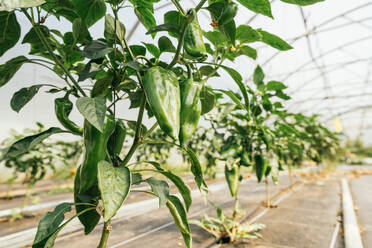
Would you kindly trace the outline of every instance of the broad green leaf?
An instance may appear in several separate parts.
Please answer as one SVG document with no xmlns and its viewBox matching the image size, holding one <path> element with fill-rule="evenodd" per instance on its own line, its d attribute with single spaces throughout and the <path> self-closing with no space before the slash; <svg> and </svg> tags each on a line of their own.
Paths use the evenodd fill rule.
<svg viewBox="0 0 372 248">
<path fill-rule="evenodd" d="M 74 186 L 74 202 L 76 205 L 76 212 L 78 216 L 80 222 L 84 227 L 84 232 L 86 235 L 92 232 L 99 222 L 101 215 L 94 209 L 86 211 L 90 206 L 84 204 L 92 204 L 97 205 L 98 201 L 101 197 L 101 195 L 97 184 L 90 188 L 86 191 L 80 192 L 81 179 L 80 174 L 81 176 L 81 166 L 79 166 L 77 170 L 75 175 Z"/>
<path fill-rule="evenodd" d="M 152 190 L 155 195 L 159 197 L 159 208 L 166 205 L 169 195 L 169 186 L 166 181 L 156 179 L 156 178 L 151 177 L 145 180 L 149 185 L 150 185 Z"/>
<path fill-rule="evenodd" d="M 18 41 L 20 37 L 21 29 L 16 17 L 15 12 L 0 11 L 0 24 L 1 22 L 0 29 L 0 56 L 1 56 L 7 51 L 15 45 Z M 0 87 L 1 85 L 1 78 L 0 80 Z M 0 9 L 1 7 L 1 3 L 0 3 Z"/>
<path fill-rule="evenodd" d="M 156 21 L 150 9 L 142 7 L 135 7 L 134 11 L 137 17 L 140 21 L 145 27 L 148 30 L 153 27 L 156 26 Z M 154 36 L 155 34 L 153 33 L 152 35 Z"/>
<path fill-rule="evenodd" d="M 253 59 L 256 59 L 257 57 L 257 51 L 251 47 L 249 46 L 243 46 L 239 48 L 241 49 L 240 50 L 242 53 L 243 54 Z"/>
<path fill-rule="evenodd" d="M 165 52 L 175 53 L 176 52 L 176 48 L 173 45 L 171 41 L 168 37 L 164 36 L 163 36 L 159 38 L 158 42 L 158 46 L 160 50 L 162 53 Z"/>
<path fill-rule="evenodd" d="M 237 1 L 250 10 L 259 14 L 260 14 L 273 18 L 271 10 L 271 5 L 269 0 L 239 0 Z"/>
<path fill-rule="evenodd" d="M 226 39 L 220 32 L 214 31 L 210 31 L 208 32 L 203 32 L 203 34 L 215 47 L 222 46 L 226 43 Z"/>
<path fill-rule="evenodd" d="M 112 48 L 110 47 L 104 42 L 97 40 L 93 40 L 84 48 L 83 55 L 84 56 L 90 59 L 97 59 L 103 57 L 107 54 L 112 51 Z"/>
<path fill-rule="evenodd" d="M 294 4 L 298 5 L 303 6 L 311 5 L 316 3 L 326 1 L 324 0 L 280 0 L 283 2 L 287 3 Z"/>
<path fill-rule="evenodd" d="M 142 42 L 150 53 L 156 58 L 160 58 L 159 57 L 161 53 L 158 48 L 154 45 L 150 43 L 146 43 Z"/>
<path fill-rule="evenodd" d="M 235 46 L 236 36 L 236 25 L 234 20 L 226 24 L 218 26 L 219 31 L 223 34 L 230 43 Z"/>
<path fill-rule="evenodd" d="M 182 148 L 185 150 L 188 157 L 191 163 L 191 172 L 193 173 L 195 180 L 196 183 L 199 189 L 203 196 L 204 196 L 208 193 L 208 189 L 206 184 L 204 180 L 203 171 L 200 163 L 194 151 L 190 148 L 186 147 L 187 148 Z"/>
<path fill-rule="evenodd" d="M 181 195 L 184 201 L 186 208 L 187 212 L 188 211 L 190 207 L 192 202 L 191 191 L 188 185 L 178 176 L 174 174 L 170 171 L 163 170 L 158 162 L 148 161 L 146 162 L 152 165 L 162 174 L 174 183 Z"/>
<path fill-rule="evenodd" d="M 236 33 L 236 39 L 240 41 L 241 45 L 243 43 L 249 43 L 261 40 L 261 36 L 260 33 L 251 27 L 247 25 L 241 25 L 237 28 Z"/>
<path fill-rule="evenodd" d="M 11 100 L 10 105 L 12 109 L 18 113 L 38 92 L 41 87 L 45 85 L 42 84 L 38 84 L 40 85 L 34 85 L 30 87 L 26 87 L 21 89 L 14 94 Z"/>
<path fill-rule="evenodd" d="M 236 196 L 238 191 L 239 185 L 239 166 L 236 164 L 233 165 L 230 169 L 226 163 L 225 168 L 225 178 L 228 184 L 231 195 L 234 197 Z"/>
<path fill-rule="evenodd" d="M 281 51 L 286 51 L 292 49 L 293 49 L 293 47 L 279 37 L 263 30 L 261 29 L 257 29 L 257 31 L 261 34 L 262 38 L 262 42 L 263 42 L 271 46 L 272 47 L 277 49 Z"/>
<path fill-rule="evenodd" d="M 89 61 L 85 66 L 85 67 L 79 74 L 78 82 L 83 81 L 89 78 L 90 78 L 94 79 L 95 77 L 101 69 L 101 64 L 103 60 L 104 59 L 96 59 Z"/>
<path fill-rule="evenodd" d="M 120 208 L 125 200 L 130 190 L 131 186 L 131 174 L 129 169 L 125 166 L 115 167 L 107 161 L 100 161 L 98 164 L 98 183 L 104 207 L 104 221 L 106 222 L 110 220 L 116 213 Z"/>
<path fill-rule="evenodd" d="M 177 25 L 180 27 L 182 27 L 185 21 L 185 17 L 183 16 L 177 11 L 172 10 L 164 14 L 164 23 L 166 24 Z M 169 31 L 169 34 L 173 37 L 179 37 L 180 33 L 180 28 L 177 32 L 171 31 Z"/>
<path fill-rule="evenodd" d="M 26 8 L 39 6 L 45 3 L 45 0 L 3 0 L 1 1 L 0 2 L 0 11 L 13 9 L 18 8 Z"/>
<path fill-rule="evenodd" d="M 230 97 L 231 100 L 241 109 L 247 109 L 241 102 L 237 96 L 236 96 L 234 92 L 228 90 L 216 89 L 214 90 L 219 91 L 223 93 L 229 97 Z"/>
<path fill-rule="evenodd" d="M 291 97 L 284 93 L 280 90 L 277 90 L 275 95 L 280 98 L 284 100 L 290 100 L 291 98 Z"/>
<path fill-rule="evenodd" d="M 202 66 L 199 68 L 199 73 L 200 71 L 201 75 L 203 75 L 208 77 L 208 76 L 212 77 L 216 77 L 220 76 L 215 70 L 215 68 L 211 66 Z"/>
<path fill-rule="evenodd" d="M 153 27 L 148 30 L 146 34 L 151 34 L 156 33 L 162 31 L 172 32 L 178 34 L 179 36 L 181 28 L 179 25 L 168 23 L 164 23 L 166 24 L 163 24 Z"/>
<path fill-rule="evenodd" d="M 71 1 L 72 0 L 46 0 L 46 3 L 41 6 L 43 10 L 54 15 L 58 20 L 62 16 L 64 17 L 71 22 L 75 21 L 74 20 L 79 18 L 79 17 L 75 10 L 74 6 Z"/>
<path fill-rule="evenodd" d="M 202 106 L 202 110 L 201 113 L 203 115 L 209 112 L 215 107 L 216 103 L 216 98 L 214 93 L 213 92 L 213 91 L 206 87 L 203 87 L 203 88 L 200 94 L 200 98 Z"/>
<path fill-rule="evenodd" d="M 182 235 L 187 248 L 191 248 L 192 239 L 189 225 L 186 212 L 181 202 L 177 197 L 173 195 L 169 195 L 169 198 L 167 204 L 166 204 L 168 208 L 174 219 L 174 221 L 176 225 L 179 229 Z"/>
<path fill-rule="evenodd" d="M 266 86 L 266 89 L 269 90 L 275 91 L 282 90 L 286 89 L 287 87 L 286 85 L 281 82 L 275 81 L 269 81 Z"/>
<path fill-rule="evenodd" d="M 108 14 L 106 14 L 105 19 L 105 25 L 104 36 L 109 44 L 114 44 L 115 38 L 115 18 Z M 125 27 L 118 19 L 116 22 L 116 32 L 117 44 L 119 44 L 125 37 L 126 29 L 125 31 Z"/>
<path fill-rule="evenodd" d="M 106 4 L 104 0 L 83 0 L 85 1 L 77 0 L 72 0 L 72 2 L 75 7 L 76 11 L 88 27 L 92 26 L 95 23 L 105 15 L 106 11 Z"/>
<path fill-rule="evenodd" d="M 112 85 L 113 77 L 110 75 L 107 76 L 99 79 L 95 82 L 95 83 L 91 92 L 91 96 L 94 97 L 100 96 L 104 95 L 104 94 L 108 88 Z"/>
<path fill-rule="evenodd" d="M 27 58 L 23 56 L 18 56 L 8 61 L 4 64 L 0 65 L 0 87 L 4 86 L 5 84 L 9 82 L 9 81 L 15 74 L 20 68 L 23 64 L 29 61 L 28 58 Z"/>
<path fill-rule="evenodd" d="M 22 41 L 22 44 L 28 43 L 31 44 L 41 44 L 42 46 L 42 42 L 39 37 L 36 31 L 36 28 L 40 30 L 40 31 L 44 36 L 45 38 L 49 38 L 50 36 L 50 30 L 44 25 L 39 24 L 34 27 L 32 27 L 29 31 L 24 37 Z"/>
<path fill-rule="evenodd" d="M 102 132 L 103 128 L 106 110 L 105 97 L 101 96 L 99 96 L 94 98 L 86 97 L 79 98 L 76 102 L 77 108 L 87 121 L 95 127 L 100 131 Z"/>
<path fill-rule="evenodd" d="M 17 141 L 10 146 L 8 150 L 4 155 L 4 157 L 8 156 L 10 157 L 14 157 L 22 154 L 33 148 L 35 146 L 50 136 L 54 134 L 63 133 L 68 132 L 59 128 L 53 127 L 47 130 L 37 134 L 23 138 Z"/>
<path fill-rule="evenodd" d="M 255 83 L 257 86 L 264 83 L 263 82 L 265 76 L 263 71 L 261 67 L 259 66 L 258 65 L 255 69 L 253 77 L 254 84 Z"/>
<path fill-rule="evenodd" d="M 82 20 L 81 18 L 78 18 L 73 21 L 73 33 L 74 43 L 78 43 L 83 44 L 87 41 L 92 39 L 89 33 L 88 29 L 86 25 Z"/>
<path fill-rule="evenodd" d="M 71 211 L 71 206 L 74 204 L 70 203 L 62 203 L 57 206 L 52 212 L 49 212 L 40 220 L 32 248 L 36 248 L 53 247 L 51 246 L 47 246 L 46 244 L 49 238 L 58 231 L 59 227 L 59 225 L 63 222 L 64 218 L 64 214 Z"/>
</svg>

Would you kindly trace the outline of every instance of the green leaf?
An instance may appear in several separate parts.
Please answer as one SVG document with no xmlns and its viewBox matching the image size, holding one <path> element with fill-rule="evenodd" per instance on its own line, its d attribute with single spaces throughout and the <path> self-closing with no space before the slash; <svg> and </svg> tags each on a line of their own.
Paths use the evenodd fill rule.
<svg viewBox="0 0 372 248">
<path fill-rule="evenodd" d="M 213 91 L 206 87 L 203 87 L 203 88 L 200 94 L 200 97 L 202 108 L 201 114 L 203 115 L 209 112 L 215 107 L 216 103 L 216 98 L 214 93 L 213 92 Z"/>
<path fill-rule="evenodd" d="M 208 188 L 204 180 L 202 167 L 194 151 L 190 148 L 186 147 L 187 148 L 182 148 L 185 150 L 188 157 L 191 163 L 191 172 L 193 173 L 195 180 L 196 183 L 202 195 L 206 195 L 208 192 Z"/>
<path fill-rule="evenodd" d="M 182 27 L 185 21 L 185 17 L 181 15 L 178 11 L 175 11 L 171 10 L 173 11 L 168 11 L 168 12 L 164 14 L 164 23 L 166 24 L 177 25 L 180 27 Z M 180 35 L 180 28 L 177 32 L 171 31 L 169 31 L 170 36 L 178 38 Z"/>
<path fill-rule="evenodd" d="M 156 33 L 162 31 L 166 31 L 175 33 L 179 35 L 180 35 L 180 31 L 181 29 L 179 25 L 169 23 L 165 23 L 151 28 L 145 33 L 147 34 L 151 34 Z"/>
<path fill-rule="evenodd" d="M 236 36 L 236 28 L 235 21 L 232 21 L 228 23 L 223 25 L 218 26 L 219 31 L 223 34 L 230 43 L 235 46 Z"/>
<path fill-rule="evenodd" d="M 234 92 L 228 90 L 216 89 L 214 90 L 219 91 L 223 93 L 229 97 L 230 97 L 231 100 L 241 109 L 247 109 L 241 102 L 237 96 L 236 96 Z"/>
<path fill-rule="evenodd" d="M 200 71 L 201 75 L 214 77 L 218 77 L 219 75 L 216 71 L 215 73 L 215 68 L 211 66 L 202 66 L 199 69 L 199 73 Z M 214 73 L 213 74 L 213 75 L 210 74 Z"/>
<path fill-rule="evenodd" d="M 36 31 L 36 27 L 40 30 L 40 31 L 46 38 L 50 38 L 50 30 L 44 25 L 38 24 L 37 26 L 31 28 L 29 31 L 24 37 L 22 41 L 22 44 L 28 43 L 31 44 L 35 44 L 39 45 L 40 43 L 42 46 L 42 42 L 39 37 Z"/>
<path fill-rule="evenodd" d="M 166 205 L 169 195 L 169 186 L 166 181 L 156 179 L 156 178 L 151 177 L 145 180 L 149 185 L 150 185 L 152 190 L 155 195 L 159 197 L 159 208 Z"/>
<path fill-rule="evenodd" d="M 275 48 L 281 51 L 286 51 L 292 49 L 293 49 L 293 47 L 279 37 L 275 35 L 268 32 L 264 31 L 261 29 L 257 29 L 257 30 L 262 36 L 262 42 L 263 42 L 274 48 Z"/>
<path fill-rule="evenodd" d="M 103 128 L 106 110 L 106 103 L 105 97 L 101 96 L 97 96 L 99 97 L 92 98 L 88 97 L 84 97 L 77 99 L 76 104 L 79 111 L 84 117 L 86 120 L 100 131 L 102 132 Z"/>
<path fill-rule="evenodd" d="M 161 53 L 166 52 L 174 53 L 176 52 L 176 48 L 173 45 L 169 38 L 165 36 L 163 36 L 159 38 L 158 42 L 158 46 L 161 52 Z"/>
<path fill-rule="evenodd" d="M 0 3 L 0 11 L 13 9 L 18 8 L 26 8 L 39 6 L 45 3 L 45 0 L 2 0 Z"/>
<path fill-rule="evenodd" d="M 186 212 L 181 202 L 177 197 L 173 195 L 169 195 L 169 199 L 166 205 L 167 205 L 168 208 L 174 219 L 174 221 L 176 225 L 179 229 L 182 235 L 187 248 L 191 248 L 192 239 L 190 231 L 190 229 L 187 217 Z"/>
<path fill-rule="evenodd" d="M 130 190 L 131 186 L 131 174 L 129 169 L 125 166 L 115 167 L 107 161 L 100 161 L 98 164 L 98 183 L 104 207 L 104 221 L 106 222 L 110 220 L 116 213 L 120 208 L 125 200 Z"/>
<path fill-rule="evenodd" d="M 46 3 L 41 6 L 43 10 L 54 15 L 58 20 L 62 16 L 64 17 L 71 22 L 75 21 L 74 20 L 79 18 L 79 17 L 75 10 L 74 6 L 71 1 L 72 0 L 46 0 Z"/>
<path fill-rule="evenodd" d="M 215 47 L 222 46 L 226 43 L 226 39 L 220 32 L 214 31 L 210 31 L 208 32 L 203 32 L 203 34 Z"/>
<path fill-rule="evenodd" d="M 271 10 L 271 5 L 269 0 L 238 0 L 238 2 L 250 10 L 259 14 L 260 14 L 273 18 Z"/>
<path fill-rule="evenodd" d="M 78 43 L 83 44 L 87 41 L 91 40 L 92 39 L 89 33 L 88 29 L 86 25 L 82 20 L 81 18 L 78 18 L 73 21 L 73 31 L 74 43 Z"/>
<path fill-rule="evenodd" d="M 0 24 L 1 22 L 0 29 L 0 56 L 1 56 L 7 51 L 11 48 L 15 46 L 15 45 L 18 41 L 20 37 L 21 29 L 16 17 L 15 12 L 0 11 Z M 0 5 L 0 9 L 2 5 L 2 3 L 1 2 Z M 1 82 L 0 85 L 1 87 Z"/>
<path fill-rule="evenodd" d="M 162 174 L 174 183 L 174 184 L 178 189 L 184 201 L 187 212 L 188 212 L 192 202 L 191 191 L 188 185 L 178 176 L 169 171 L 166 171 L 162 169 L 159 163 L 151 161 L 148 161 L 146 162 L 152 165 Z"/>
<path fill-rule="evenodd" d="M 21 89 L 14 94 L 11 100 L 10 105 L 12 109 L 18 113 L 38 92 L 41 87 L 45 85 L 42 84 L 38 84 L 40 85 L 34 85 L 30 87 L 26 87 Z"/>
<path fill-rule="evenodd" d="M 257 85 L 263 84 L 263 81 L 265 76 L 263 71 L 261 67 L 259 66 L 258 65 L 255 69 L 254 73 L 253 78 L 254 83 Z"/>
<path fill-rule="evenodd" d="M 326 1 L 324 0 L 280 0 L 283 2 L 287 3 L 294 4 L 298 5 L 303 6 L 311 5 L 316 3 Z"/>
<path fill-rule="evenodd" d="M 287 86 L 281 82 L 275 81 L 269 81 L 266 86 L 266 89 L 269 90 L 274 91 L 283 90 L 287 88 Z"/>
<path fill-rule="evenodd" d="M 135 7 L 134 11 L 136 15 L 140 21 L 148 30 L 153 27 L 156 26 L 156 21 L 150 9 L 142 7 Z M 152 34 L 153 36 L 156 34 Z"/>
<path fill-rule="evenodd" d="M 241 44 L 245 43 L 249 43 L 261 40 L 261 37 L 260 33 L 251 27 L 247 25 L 241 25 L 237 28 L 236 33 L 236 39 L 240 41 Z"/>
<path fill-rule="evenodd" d="M 111 86 L 113 79 L 114 78 L 110 75 L 107 76 L 99 79 L 98 79 L 95 83 L 91 92 L 91 96 L 94 97 L 100 96 L 104 95 L 105 91 Z"/>
<path fill-rule="evenodd" d="M 32 247 L 35 248 L 53 247 L 54 246 L 50 246 L 54 243 L 55 238 L 56 237 L 53 237 L 57 232 L 59 228 L 59 225 L 63 222 L 64 218 L 64 214 L 71 211 L 72 210 L 71 206 L 74 204 L 70 203 L 62 203 L 57 206 L 52 212 L 48 212 L 39 222 L 37 232 Z M 52 237 L 52 238 L 53 243 L 51 244 L 50 244 L 51 240 L 48 240 Z"/>
<path fill-rule="evenodd" d="M 238 72 L 232 68 L 225 66 L 220 65 L 221 69 L 222 68 L 231 76 L 238 86 L 243 96 L 245 102 L 245 106 L 248 106 L 249 104 L 249 100 L 246 88 L 242 82 L 242 77 L 239 72 Z"/>
<path fill-rule="evenodd" d="M 150 43 L 146 43 L 142 42 L 150 53 L 156 58 L 160 58 L 159 57 L 161 53 L 158 48 L 154 45 Z"/>
<path fill-rule="evenodd" d="M 257 51 L 249 46 L 243 46 L 241 47 L 240 48 L 241 52 L 245 55 L 253 59 L 256 59 L 257 57 Z"/>
<path fill-rule="evenodd" d="M 106 4 L 104 0 L 83 0 L 85 1 L 77 0 L 72 0 L 72 2 L 75 7 L 75 9 L 78 14 L 89 28 L 91 26 L 95 23 L 105 15 L 106 11 Z"/>
<path fill-rule="evenodd" d="M 17 141 L 10 146 L 8 150 L 4 155 L 4 157 L 8 156 L 10 157 L 14 157 L 24 153 L 31 149 L 44 140 L 53 134 L 64 133 L 68 132 L 59 128 L 53 127 L 45 131 L 41 132 L 41 133 L 30 136 L 28 136 Z"/>
<path fill-rule="evenodd" d="M 103 57 L 107 54 L 112 51 L 112 48 L 110 47 L 104 42 L 97 40 L 93 40 L 84 48 L 83 55 L 84 56 L 90 59 L 97 59 Z"/>
<path fill-rule="evenodd" d="M 105 25 L 104 36 L 109 44 L 113 44 L 115 40 L 115 18 L 108 14 L 106 14 L 105 19 Z M 125 27 L 118 19 L 116 22 L 116 31 L 117 43 L 121 43 L 118 41 L 122 41 L 125 37 L 126 29 L 125 31 Z"/>
<path fill-rule="evenodd" d="M 284 100 L 290 100 L 291 98 L 291 97 L 284 93 L 280 90 L 278 91 L 277 91 L 275 95 L 280 98 Z"/>
<path fill-rule="evenodd" d="M 6 62 L 5 64 L 1 65 L 0 66 L 0 87 L 4 86 L 5 84 L 9 82 L 9 81 L 15 74 L 20 68 L 23 64 L 29 61 L 25 56 L 18 56 Z"/>
</svg>

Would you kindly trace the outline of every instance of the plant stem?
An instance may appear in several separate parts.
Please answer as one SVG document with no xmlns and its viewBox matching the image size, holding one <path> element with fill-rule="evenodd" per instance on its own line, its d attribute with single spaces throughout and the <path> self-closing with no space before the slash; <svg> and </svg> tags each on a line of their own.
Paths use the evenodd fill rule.
<svg viewBox="0 0 372 248">
<path fill-rule="evenodd" d="M 22 9 L 22 11 L 31 23 L 37 35 L 49 53 L 53 58 L 56 63 L 64 72 L 67 76 L 72 82 L 77 89 L 82 95 L 86 97 L 87 96 L 86 94 L 79 85 L 62 63 L 57 57 L 54 53 L 50 45 L 46 39 L 45 38 L 43 34 L 40 30 L 38 26 L 38 25 L 35 24 L 34 20 L 28 13 L 25 9 Z M 71 87 L 72 87 L 67 80 L 66 79 L 66 83 Z"/>
<path fill-rule="evenodd" d="M 135 135 L 132 145 L 128 153 L 121 164 L 119 165 L 122 166 L 126 166 L 130 160 L 133 155 L 140 144 L 140 140 L 142 121 L 143 118 L 146 101 L 146 100 L 144 93 L 141 99 L 141 103 L 139 113 L 138 115 L 136 128 Z"/>
<path fill-rule="evenodd" d="M 237 220 L 238 215 L 239 201 L 238 196 L 235 196 L 235 202 L 234 207 L 233 216 L 232 216 L 235 221 Z"/>
<path fill-rule="evenodd" d="M 178 10 L 184 17 L 186 14 L 184 10 L 180 4 L 179 4 L 178 0 L 171 0 L 172 2 Z"/>
<path fill-rule="evenodd" d="M 198 12 L 200 10 L 207 0 L 201 0 L 197 6 L 195 7 L 195 11 Z"/>
<path fill-rule="evenodd" d="M 271 207 L 270 197 L 269 186 L 269 182 L 266 177 L 265 181 L 266 195 L 266 207 L 269 208 Z"/>
<path fill-rule="evenodd" d="M 111 229 L 110 221 L 106 222 L 105 221 L 103 228 L 101 237 L 100 242 L 98 246 L 98 248 L 106 248 L 108 239 Z"/>
</svg>

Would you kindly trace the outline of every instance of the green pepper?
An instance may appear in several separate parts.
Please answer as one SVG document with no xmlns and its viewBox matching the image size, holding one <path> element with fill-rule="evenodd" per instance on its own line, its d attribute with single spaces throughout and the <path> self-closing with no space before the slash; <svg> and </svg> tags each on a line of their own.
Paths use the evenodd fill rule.
<svg viewBox="0 0 372 248">
<path fill-rule="evenodd" d="M 206 56 L 206 48 L 203 39 L 203 34 L 199 24 L 196 11 L 192 8 L 189 18 L 192 18 L 190 23 L 187 26 L 185 30 L 184 37 L 184 48 L 187 54 L 195 58 L 201 58 Z"/>
<path fill-rule="evenodd" d="M 242 149 L 240 145 L 236 144 L 233 144 L 227 148 L 224 148 L 222 151 L 220 160 L 227 160 L 229 158 L 234 158 L 240 153 Z"/>
<path fill-rule="evenodd" d="M 259 182 L 260 182 L 262 178 L 265 174 L 267 166 L 266 160 L 262 154 L 256 154 L 254 157 L 255 164 L 256 174 L 258 181 Z"/>
<path fill-rule="evenodd" d="M 160 127 L 165 133 L 177 141 L 178 137 L 180 128 L 180 90 L 178 80 L 176 75 L 171 71 L 158 66 L 149 69 L 146 73 L 143 79 L 143 87 L 149 104 L 155 116 Z"/>
<path fill-rule="evenodd" d="M 265 175 L 265 177 L 268 177 L 272 169 L 272 165 L 268 163 L 266 166 Z"/>
<path fill-rule="evenodd" d="M 238 11 L 238 5 L 235 3 L 231 1 L 232 2 L 227 3 L 222 11 L 222 12 L 219 18 L 218 19 L 218 25 L 224 25 L 232 21 L 236 15 Z"/>
<path fill-rule="evenodd" d="M 97 184 L 93 185 L 92 187 L 85 191 L 79 194 L 79 192 L 81 181 L 80 175 L 81 171 L 81 166 L 79 166 L 76 173 L 74 183 L 74 201 L 76 209 L 76 215 L 88 208 L 91 208 L 92 206 L 80 204 L 82 203 L 97 204 L 100 198 L 100 192 Z M 85 234 L 89 234 L 95 227 L 98 223 L 100 219 L 101 215 L 95 210 L 90 210 L 78 216 L 79 221 L 82 223 L 85 229 Z"/>
<path fill-rule="evenodd" d="M 180 124 L 180 132 L 179 136 L 180 144 L 182 145 L 190 138 L 197 128 L 202 109 L 200 97 L 201 85 L 195 82 L 191 79 L 188 79 L 182 82 L 180 87 L 181 91 L 181 101 Z"/>
<path fill-rule="evenodd" d="M 82 128 L 81 128 L 68 118 L 71 112 L 73 107 L 73 103 L 69 100 L 68 95 L 70 94 L 66 94 L 63 98 L 59 98 L 55 99 L 55 112 L 56 116 L 59 121 L 65 128 L 73 133 L 78 135 L 82 135 L 83 133 Z"/>
<path fill-rule="evenodd" d="M 226 164 L 225 167 L 225 177 L 229 187 L 230 192 L 233 197 L 235 197 L 238 191 L 239 185 L 239 166 L 235 164 L 230 170 Z"/>
<path fill-rule="evenodd" d="M 104 122 L 103 132 L 101 132 L 92 125 L 85 119 L 84 126 L 84 145 L 85 147 L 84 160 L 81 167 L 80 177 L 84 180 L 81 181 L 79 193 L 85 192 L 94 185 L 97 181 L 97 166 L 100 161 L 105 160 L 107 153 L 107 147 L 108 141 L 115 128 L 115 121 L 113 116 L 107 115 Z"/>
<path fill-rule="evenodd" d="M 123 144 L 125 140 L 127 130 L 124 124 L 121 120 L 116 120 L 115 125 L 115 129 L 113 133 L 110 137 L 108 143 L 108 151 L 111 157 L 116 158 L 119 156 L 123 146 Z"/>
<path fill-rule="evenodd" d="M 246 151 L 244 149 L 241 154 L 241 157 L 240 164 L 244 166 L 248 166 L 247 167 L 251 166 L 249 155 L 250 154 Z"/>
</svg>

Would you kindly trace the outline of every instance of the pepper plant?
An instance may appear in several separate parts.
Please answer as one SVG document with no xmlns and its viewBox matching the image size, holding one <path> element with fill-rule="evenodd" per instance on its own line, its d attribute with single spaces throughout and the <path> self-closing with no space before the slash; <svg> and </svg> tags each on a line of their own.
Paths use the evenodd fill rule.
<svg viewBox="0 0 372 248">
<path fill-rule="evenodd" d="M 49 93 L 58 95 L 55 105 L 56 116 L 64 128 L 52 127 L 40 133 L 18 140 L 10 146 L 4 157 L 16 157 L 26 152 L 51 135 L 67 133 L 84 136 L 84 159 L 77 171 L 74 188 L 74 203 L 65 203 L 58 206 L 40 221 L 33 247 L 52 247 L 59 231 L 71 221 L 63 222 L 63 215 L 75 206 L 76 214 L 85 229 L 85 234 L 89 234 L 103 217 L 102 235 L 98 247 L 106 247 L 111 228 L 111 220 L 123 204 L 129 193 L 136 192 L 131 185 L 144 182 L 152 186 L 152 191 L 141 192 L 159 197 L 160 206 L 167 206 L 181 232 L 187 247 L 191 247 L 191 236 L 187 216 L 191 202 L 190 189 L 172 172 L 163 170 L 158 162 L 150 161 L 154 172 L 168 177 L 178 188 L 184 201 L 169 193 L 169 187 L 166 182 L 155 178 L 142 179 L 140 170 L 132 170 L 131 165 L 145 162 L 131 160 L 138 148 L 155 143 L 168 143 L 180 149 L 188 156 L 197 186 L 204 194 L 207 190 L 200 164 L 194 151 L 187 146 L 188 139 L 197 128 L 200 115 L 212 109 L 215 101 L 213 85 L 207 84 L 210 78 L 218 75 L 217 71 L 221 68 L 229 74 L 237 85 L 243 97 L 241 105 L 249 110 L 248 92 L 239 72 L 225 64 L 227 60 L 233 61 L 237 56 L 246 56 L 255 59 L 258 52 L 248 44 L 254 42 L 262 42 L 282 51 L 293 48 L 279 37 L 261 29 L 255 29 L 247 25 L 237 25 L 234 20 L 238 11 L 249 10 L 272 18 L 270 2 L 266 0 L 237 0 L 201 0 L 187 11 L 179 0 L 171 0 L 173 9 L 164 14 L 164 20 L 157 22 L 154 16 L 157 12 L 156 5 L 166 1 L 156 0 L 33 0 L 2 0 L 0 7 L 0 56 L 13 47 L 21 37 L 21 28 L 17 20 L 22 14 L 32 26 L 30 30 L 22 30 L 26 33 L 22 40 L 22 44 L 29 44 L 29 53 L 11 59 L 0 67 L 0 87 L 6 85 L 24 63 L 37 64 L 51 71 L 65 82 L 64 88 L 54 84 L 36 84 L 18 91 L 12 99 L 11 108 L 18 112 L 43 88 L 48 88 Z M 148 30 L 146 34 L 153 38 L 152 43 L 128 44 L 125 24 L 121 22 L 123 10 L 128 7 L 132 8 L 138 20 Z M 201 29 L 198 21 L 200 9 L 210 12 L 210 30 Z M 128 116 L 118 116 L 117 108 L 126 108 L 128 102 L 131 109 L 138 109 L 136 120 L 128 120 Z M 104 32 L 102 36 L 92 37 L 90 27 L 104 17 Z M 134 137 L 128 151 L 121 152 L 127 128 L 134 128 Z M 84 121 L 82 127 L 71 121 L 68 116 L 75 105 Z M 48 27 L 48 21 L 51 17 L 70 26 L 69 31 L 63 33 L 58 27 Z M 158 127 L 168 136 L 170 140 L 150 140 L 150 134 Z M 322 0 L 281 0 L 286 3 L 305 5 L 311 4 Z M 142 123 L 145 112 L 150 117 L 154 117 L 152 126 L 148 128 Z M 230 97 L 233 92 L 221 90 Z M 171 57 L 163 56 L 164 53 L 170 53 Z M 210 42 L 205 42 L 204 37 Z"/>
</svg>

